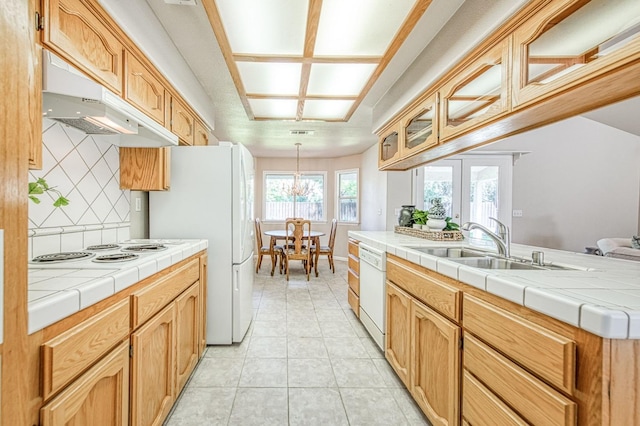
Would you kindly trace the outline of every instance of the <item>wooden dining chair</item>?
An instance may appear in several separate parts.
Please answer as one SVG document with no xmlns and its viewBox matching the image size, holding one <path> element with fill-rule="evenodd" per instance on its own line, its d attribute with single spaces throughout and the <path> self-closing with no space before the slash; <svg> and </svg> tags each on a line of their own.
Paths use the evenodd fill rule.
<svg viewBox="0 0 640 426">
<path fill-rule="evenodd" d="M 316 255 L 315 251 L 318 250 L 318 255 L 326 255 L 328 258 L 330 268 L 334 274 L 335 272 L 335 267 L 334 263 L 333 256 L 337 226 L 337 219 L 334 218 L 331 223 L 331 229 L 329 235 L 328 245 L 324 246 L 321 245 L 319 248 L 315 246 L 312 247 L 313 255 L 314 256 Z"/>
<path fill-rule="evenodd" d="M 289 269 L 291 260 L 301 260 L 305 269 L 308 282 L 311 268 L 311 221 L 300 219 L 290 219 L 285 221 L 285 225 L 286 235 L 283 253 L 284 264 L 284 268 L 286 272 L 286 279 L 289 280 Z"/>
<path fill-rule="evenodd" d="M 282 246 L 275 245 L 272 253 L 269 245 L 264 245 L 262 239 L 261 222 L 259 218 L 255 218 L 255 229 L 258 252 L 258 258 L 256 264 L 256 272 L 257 274 L 261 266 L 263 256 L 270 256 L 272 263 L 271 274 L 273 277 L 276 264 L 278 260 L 280 260 L 279 265 L 280 272 L 281 274 L 283 269 L 282 256 Z"/>
</svg>

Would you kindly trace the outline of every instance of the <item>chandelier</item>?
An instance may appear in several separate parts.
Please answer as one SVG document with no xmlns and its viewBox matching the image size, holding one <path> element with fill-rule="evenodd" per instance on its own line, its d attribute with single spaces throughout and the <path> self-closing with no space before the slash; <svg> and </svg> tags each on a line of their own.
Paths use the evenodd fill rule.
<svg viewBox="0 0 640 426">
<path fill-rule="evenodd" d="M 310 182 L 303 182 L 301 179 L 301 175 L 299 169 L 299 151 L 301 143 L 296 143 L 297 150 L 296 165 L 296 172 L 294 175 L 294 179 L 293 184 L 283 184 L 283 191 L 287 194 L 295 198 L 298 197 L 302 197 L 308 195 L 311 191 L 311 187 Z"/>
</svg>

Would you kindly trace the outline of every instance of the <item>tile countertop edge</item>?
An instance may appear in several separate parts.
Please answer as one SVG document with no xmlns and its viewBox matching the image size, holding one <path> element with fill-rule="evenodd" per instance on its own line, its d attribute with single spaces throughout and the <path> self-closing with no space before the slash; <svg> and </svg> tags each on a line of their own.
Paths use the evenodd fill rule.
<svg viewBox="0 0 640 426">
<path fill-rule="evenodd" d="M 28 332 L 32 334 L 104 299 L 136 283 L 144 278 L 173 265 L 208 248 L 208 240 L 188 240 L 186 246 L 172 253 L 170 252 L 168 256 L 162 252 L 158 253 L 157 258 L 162 258 L 164 262 L 157 262 L 156 258 L 148 260 L 147 262 L 130 265 L 123 264 L 122 268 L 115 272 L 99 279 L 88 277 L 85 283 L 77 284 L 71 288 L 58 291 L 46 296 L 34 300 L 28 304 L 29 321 Z M 110 294 L 106 294 L 104 288 L 99 289 L 98 294 L 94 294 L 88 304 L 82 303 L 82 293 L 93 288 L 99 281 L 111 286 Z"/>
<path fill-rule="evenodd" d="M 619 280 L 625 280 L 621 275 L 616 275 L 616 270 L 620 268 L 640 271 L 640 262 L 629 262 L 621 264 L 619 260 L 552 249 L 513 244 L 511 249 L 519 255 L 538 249 L 545 252 L 545 259 L 552 263 L 577 266 L 582 269 L 571 271 L 564 271 L 560 274 L 556 271 L 522 271 L 510 273 L 478 269 L 482 274 L 486 273 L 487 281 L 495 279 L 521 287 L 522 299 L 503 294 L 499 286 L 488 285 L 483 290 L 495 295 L 571 325 L 578 327 L 603 338 L 616 339 L 640 339 L 640 312 L 622 307 L 601 306 L 592 302 L 570 298 L 537 286 L 534 278 L 524 287 L 521 281 L 523 277 L 530 278 L 532 274 L 551 273 L 557 279 L 563 272 L 568 277 L 587 279 L 591 278 L 590 272 L 596 271 L 601 274 L 611 268 L 611 274 Z M 482 289 L 477 274 L 474 282 L 469 282 L 473 275 L 469 274 L 467 268 L 449 260 L 412 250 L 406 246 L 470 246 L 466 241 L 448 242 L 427 240 L 395 233 L 391 231 L 347 231 L 350 237 L 414 263 L 418 254 L 421 265 L 472 286 Z M 559 312 L 558 307 L 572 307 L 572 312 Z M 541 275 L 534 275 L 538 280 Z M 545 300 L 551 302 L 546 305 Z"/>
</svg>

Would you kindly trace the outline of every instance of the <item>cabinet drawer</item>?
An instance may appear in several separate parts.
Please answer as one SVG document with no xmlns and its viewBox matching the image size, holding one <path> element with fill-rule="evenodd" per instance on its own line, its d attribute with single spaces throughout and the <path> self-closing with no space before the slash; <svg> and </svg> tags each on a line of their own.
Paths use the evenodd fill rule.
<svg viewBox="0 0 640 426">
<path fill-rule="evenodd" d="M 359 313 L 359 297 L 350 289 L 348 289 L 348 302 L 351 308 L 359 319 L 360 316 Z"/>
<path fill-rule="evenodd" d="M 356 241 L 357 240 L 349 239 L 348 246 L 348 253 L 354 256 L 357 260 L 359 257 L 359 248 L 358 244 L 360 243 Z"/>
<path fill-rule="evenodd" d="M 569 394 L 573 394 L 575 383 L 576 349 L 575 342 L 498 307 L 471 296 L 465 295 L 463 319 L 464 328 L 499 350 L 518 363 Z"/>
<path fill-rule="evenodd" d="M 348 260 L 348 268 L 353 271 L 356 275 L 359 275 L 359 260 L 358 258 L 353 256 L 354 255 L 349 255 Z"/>
<path fill-rule="evenodd" d="M 348 273 L 348 281 L 349 289 L 354 292 L 355 296 L 359 296 L 359 289 L 360 285 L 359 281 L 359 277 L 352 272 L 354 271 L 349 270 Z"/>
<path fill-rule="evenodd" d="M 490 348 L 469 334 L 465 334 L 464 341 L 464 367 L 472 373 L 494 393 L 525 418 L 527 422 L 537 425 L 576 425 L 576 404 Z"/>
<path fill-rule="evenodd" d="M 164 307 L 199 278 L 199 260 L 195 259 L 154 283 L 131 295 L 132 309 L 132 326 L 134 329 L 141 325 Z"/>
<path fill-rule="evenodd" d="M 43 381 L 43 396 L 45 400 L 51 395 L 63 387 L 118 343 L 128 336 L 130 329 L 130 315 L 128 298 L 86 320 L 56 337 L 44 343 L 42 347 Z"/>
<path fill-rule="evenodd" d="M 436 273 L 424 270 L 420 271 L 413 268 L 409 262 L 405 262 L 395 257 L 387 256 L 387 279 L 406 291 L 425 304 L 452 320 L 458 322 L 460 318 L 460 309 L 461 291 L 454 287 L 448 284 L 449 279 Z"/>
<path fill-rule="evenodd" d="M 510 425 L 525 426 L 529 424 L 512 410 L 466 370 L 463 370 L 463 389 L 462 412 L 463 419 L 470 424 L 476 426 Z"/>
</svg>

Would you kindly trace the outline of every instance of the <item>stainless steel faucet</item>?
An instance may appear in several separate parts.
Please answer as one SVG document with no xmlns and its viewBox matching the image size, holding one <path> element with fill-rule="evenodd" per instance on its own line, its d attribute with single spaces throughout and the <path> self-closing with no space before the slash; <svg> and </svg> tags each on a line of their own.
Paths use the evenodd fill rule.
<svg viewBox="0 0 640 426">
<path fill-rule="evenodd" d="M 482 225 L 475 222 L 467 222 L 462 225 L 461 230 L 470 231 L 474 229 L 478 229 L 487 235 L 496 245 L 499 254 L 506 257 L 510 257 L 510 235 L 509 228 L 501 222 L 492 217 L 490 219 L 496 222 L 498 228 L 496 232 L 494 232 Z"/>
</svg>

